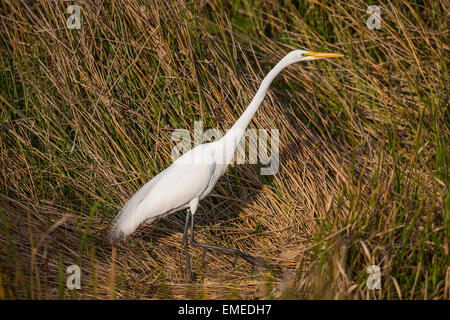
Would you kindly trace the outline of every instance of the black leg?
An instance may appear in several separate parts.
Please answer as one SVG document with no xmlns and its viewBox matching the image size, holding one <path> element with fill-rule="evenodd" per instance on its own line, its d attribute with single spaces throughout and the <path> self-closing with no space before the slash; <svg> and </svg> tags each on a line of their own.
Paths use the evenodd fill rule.
<svg viewBox="0 0 450 320">
<path fill-rule="evenodd" d="M 239 257 L 240 257 L 254 266 L 258 266 L 263 265 L 262 261 L 237 249 L 229 248 L 208 244 L 196 242 L 194 239 L 194 220 L 195 214 L 191 214 L 191 225 L 190 244 L 200 247 L 208 249 L 220 250 L 234 254 Z M 236 261 L 232 264 L 234 265 Z"/>
<path fill-rule="evenodd" d="M 193 282 L 192 269 L 191 271 L 190 257 L 188 249 L 188 245 L 187 232 L 189 223 L 190 209 L 188 209 L 186 215 L 186 219 L 184 231 L 183 236 L 183 242 L 185 251 L 187 268 L 189 273 L 190 281 Z"/>
</svg>

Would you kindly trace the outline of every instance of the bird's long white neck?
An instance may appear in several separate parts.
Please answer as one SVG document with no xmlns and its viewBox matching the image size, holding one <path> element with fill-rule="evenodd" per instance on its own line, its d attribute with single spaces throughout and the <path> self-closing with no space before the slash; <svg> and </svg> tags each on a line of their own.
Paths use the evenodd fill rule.
<svg viewBox="0 0 450 320">
<path fill-rule="evenodd" d="M 226 148 L 226 163 L 230 163 L 233 157 L 235 151 L 240 142 L 241 139 L 253 116 L 263 101 L 272 82 L 279 73 L 285 68 L 296 61 L 293 61 L 289 54 L 287 55 L 275 65 L 275 66 L 267 75 L 263 80 L 257 92 L 251 102 L 243 113 L 229 131 L 225 135 L 222 139 L 224 143 L 224 148 Z"/>
</svg>

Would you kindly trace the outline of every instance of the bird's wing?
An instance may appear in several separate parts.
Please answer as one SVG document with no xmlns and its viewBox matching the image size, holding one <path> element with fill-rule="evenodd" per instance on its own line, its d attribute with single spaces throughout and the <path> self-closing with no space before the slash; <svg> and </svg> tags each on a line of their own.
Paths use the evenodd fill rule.
<svg viewBox="0 0 450 320">
<path fill-rule="evenodd" d="M 169 167 L 156 176 L 141 188 L 126 204 L 121 210 L 115 220 L 109 236 L 111 240 L 120 240 L 125 238 L 135 231 L 138 226 L 145 222 L 148 223 L 153 221 L 156 217 L 186 208 L 192 199 L 199 198 L 208 187 L 214 174 L 215 164 L 209 155 L 207 161 L 184 161 L 190 152 L 195 152 L 194 157 L 199 157 L 200 151 L 196 148 L 182 156 Z"/>
</svg>

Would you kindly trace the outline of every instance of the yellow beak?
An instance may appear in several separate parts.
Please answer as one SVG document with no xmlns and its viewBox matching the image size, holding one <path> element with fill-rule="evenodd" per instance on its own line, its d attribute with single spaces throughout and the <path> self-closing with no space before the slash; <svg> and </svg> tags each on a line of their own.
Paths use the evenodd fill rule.
<svg viewBox="0 0 450 320">
<path fill-rule="evenodd" d="M 332 53 L 328 53 L 310 52 L 306 52 L 308 53 L 304 53 L 303 56 L 311 56 L 315 58 L 316 59 L 330 58 L 334 58 L 343 57 L 343 55 L 342 54 Z"/>
</svg>

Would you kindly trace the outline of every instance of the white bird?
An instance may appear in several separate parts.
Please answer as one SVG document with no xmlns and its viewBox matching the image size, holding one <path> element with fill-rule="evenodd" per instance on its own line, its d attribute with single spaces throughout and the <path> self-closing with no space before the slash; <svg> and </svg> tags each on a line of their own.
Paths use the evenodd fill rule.
<svg viewBox="0 0 450 320">
<path fill-rule="evenodd" d="M 294 50 L 285 56 L 267 75 L 262 82 L 257 92 L 249 105 L 233 126 L 220 140 L 200 145 L 187 152 L 178 158 L 166 169 L 157 175 L 136 192 L 120 211 L 114 221 L 109 236 L 111 241 L 123 240 L 132 234 L 142 224 L 150 224 L 157 219 L 180 210 L 187 209 L 186 221 L 183 235 L 183 239 L 189 276 L 191 281 L 193 280 L 188 249 L 187 231 L 191 215 L 190 244 L 211 249 L 217 249 L 235 254 L 254 265 L 258 263 L 258 260 L 247 254 L 236 249 L 222 247 L 196 242 L 194 238 L 194 218 L 200 200 L 206 197 L 212 190 L 231 162 L 237 147 L 250 121 L 264 99 L 270 85 L 276 76 L 285 68 L 293 63 L 324 58 L 332 58 L 339 57 L 343 55 L 332 53 L 322 53 L 299 50 Z"/>
</svg>

